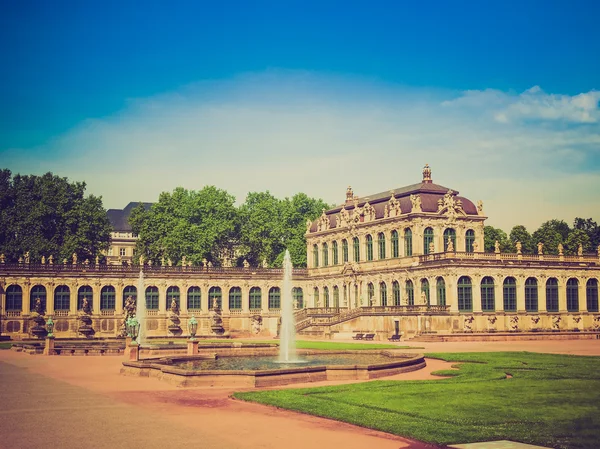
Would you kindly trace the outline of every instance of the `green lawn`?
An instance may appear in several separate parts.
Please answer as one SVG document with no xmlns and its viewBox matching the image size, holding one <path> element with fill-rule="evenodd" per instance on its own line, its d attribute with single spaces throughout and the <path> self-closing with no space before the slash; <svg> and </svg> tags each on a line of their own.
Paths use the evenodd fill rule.
<svg viewBox="0 0 600 449">
<path fill-rule="evenodd" d="M 12 347 L 12 343 L 8 342 L 0 342 L 0 349 L 10 349 Z"/>
<path fill-rule="evenodd" d="M 478 353 L 430 354 L 426 356 L 460 362 L 476 362 L 457 364 L 460 370 L 441 372 L 452 376 L 445 379 L 428 381 L 380 381 L 320 388 L 279 390 L 235 393 L 236 398 L 257 402 L 325 417 L 437 444 L 447 444 L 506 439 L 556 448 L 597 448 L 600 440 L 600 357 L 589 357 L 516 352 L 506 353 Z"/>
</svg>

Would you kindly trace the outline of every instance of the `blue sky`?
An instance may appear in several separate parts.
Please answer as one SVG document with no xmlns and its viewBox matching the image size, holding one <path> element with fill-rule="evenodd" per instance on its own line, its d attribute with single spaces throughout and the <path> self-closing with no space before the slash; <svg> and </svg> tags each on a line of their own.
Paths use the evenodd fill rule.
<svg viewBox="0 0 600 449">
<path fill-rule="evenodd" d="M 52 172 L 88 183 L 88 192 L 103 196 L 105 207 L 122 207 L 131 200 L 155 201 L 160 192 L 180 185 L 193 190 L 212 183 L 234 194 L 241 203 L 248 192 L 269 190 L 280 197 L 303 191 L 332 203 L 342 202 L 346 186 L 351 184 L 358 195 L 366 195 L 417 182 L 424 162 L 432 165 L 434 181 L 455 189 L 473 200 L 483 199 L 490 224 L 508 229 L 521 223 L 533 230 L 543 221 L 557 217 L 571 222 L 575 216 L 593 217 L 600 208 L 600 111 L 598 107 L 600 83 L 600 3 L 595 1 L 409 2 L 258 1 L 254 2 L 53 2 L 0 0 L 0 166 L 22 173 Z"/>
</svg>

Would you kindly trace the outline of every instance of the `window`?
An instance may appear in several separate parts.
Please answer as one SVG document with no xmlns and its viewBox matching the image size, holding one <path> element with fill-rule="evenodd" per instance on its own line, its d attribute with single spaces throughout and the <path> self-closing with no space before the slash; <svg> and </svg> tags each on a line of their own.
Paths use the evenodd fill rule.
<svg viewBox="0 0 600 449">
<path fill-rule="evenodd" d="M 250 289 L 249 296 L 249 308 L 252 309 L 260 309 L 262 308 L 261 293 L 261 289 L 258 287 L 253 287 Z"/>
<path fill-rule="evenodd" d="M 167 288 L 166 297 L 166 310 L 169 310 L 171 308 L 173 300 L 174 300 L 177 306 L 177 308 L 180 308 L 180 291 L 179 287 L 175 286 L 171 286 Z"/>
<path fill-rule="evenodd" d="M 481 282 L 481 308 L 483 312 L 495 312 L 495 301 L 494 282 L 493 278 L 489 277 L 484 277 Z"/>
<path fill-rule="evenodd" d="M 432 247 L 432 251 L 430 251 L 430 245 L 433 244 L 434 238 L 434 233 L 433 228 L 429 227 L 424 230 L 423 244 L 424 242 L 424 254 L 429 254 L 435 252 L 433 248 Z"/>
<path fill-rule="evenodd" d="M 471 280 L 468 276 L 464 276 L 459 278 L 457 286 L 457 300 L 458 310 L 462 312 L 470 312 L 473 310 L 472 299 L 472 287 Z"/>
<path fill-rule="evenodd" d="M 503 286 L 503 301 L 504 311 L 509 312 L 517 312 L 516 289 L 516 282 L 515 278 L 511 277 L 507 277 L 504 281 Z"/>
<path fill-rule="evenodd" d="M 9 285 L 6 290 L 6 311 L 22 311 L 22 288 L 18 285 Z"/>
<path fill-rule="evenodd" d="M 442 306 L 446 306 L 446 295 L 445 282 L 443 278 L 442 277 L 438 277 L 436 283 L 437 300 L 437 304 Z"/>
<path fill-rule="evenodd" d="M 381 306 L 387 306 L 387 287 L 385 282 L 381 282 L 379 285 L 380 293 L 380 302 Z"/>
<path fill-rule="evenodd" d="M 466 231 L 465 240 L 465 251 L 468 252 L 474 252 L 475 232 L 470 229 Z"/>
<path fill-rule="evenodd" d="M 242 309 L 242 299 L 241 288 L 239 287 L 232 287 L 229 292 L 229 309 L 232 310 L 238 310 Z"/>
<path fill-rule="evenodd" d="M 373 239 L 371 235 L 370 234 L 366 236 L 366 253 L 367 261 L 372 261 L 373 259 Z"/>
<path fill-rule="evenodd" d="M 313 247 L 313 267 L 317 268 L 318 266 L 319 268 L 319 262 L 318 245 L 314 244 Z"/>
<path fill-rule="evenodd" d="M 400 286 L 398 282 L 397 281 L 393 281 L 392 285 L 393 297 L 393 305 L 396 306 L 400 306 L 401 304 L 400 290 Z"/>
<path fill-rule="evenodd" d="M 444 239 L 444 251 L 448 251 L 448 244 L 450 240 L 452 242 L 452 246 L 456 251 L 456 233 L 454 229 L 450 228 L 449 228 L 445 230 L 443 235 Z"/>
<path fill-rule="evenodd" d="M 538 312 L 538 286 L 537 279 L 533 278 L 528 278 L 525 282 L 525 308 L 527 312 Z"/>
<path fill-rule="evenodd" d="M 342 247 L 343 263 L 345 263 L 349 261 L 348 247 L 348 243 L 346 239 L 345 239 L 343 240 L 342 241 Z"/>
<path fill-rule="evenodd" d="M 213 309 L 216 308 L 221 309 L 222 307 L 222 292 L 220 287 L 214 286 L 209 289 L 208 297 L 209 301 L 209 309 Z"/>
<path fill-rule="evenodd" d="M 595 279 L 588 279 L 586 286 L 586 294 L 587 312 L 599 312 L 598 295 L 598 281 Z"/>
<path fill-rule="evenodd" d="M 546 310 L 549 312 L 558 312 L 558 282 L 556 278 L 549 278 L 546 283 Z"/>
<path fill-rule="evenodd" d="M 297 308 L 300 309 L 304 308 L 303 293 L 303 292 L 302 288 L 298 287 L 294 287 L 292 290 L 292 296 Z"/>
<path fill-rule="evenodd" d="M 411 306 L 415 305 L 414 304 L 414 286 L 412 281 L 411 280 L 407 280 L 405 285 L 406 289 L 407 299 L 407 304 Z"/>
<path fill-rule="evenodd" d="M 373 305 L 374 291 L 374 286 L 372 283 L 368 283 L 367 287 L 368 299 L 368 305 L 371 306 Z"/>
<path fill-rule="evenodd" d="M 339 308 L 339 289 L 337 285 L 333 287 L 333 307 L 335 308 Z"/>
<path fill-rule="evenodd" d="M 405 254 L 405 256 L 412 256 L 412 232 L 410 228 L 406 228 L 404 231 Z"/>
<path fill-rule="evenodd" d="M 198 286 L 192 286 L 188 288 L 187 295 L 187 310 L 201 310 L 201 288 Z"/>
<path fill-rule="evenodd" d="M 354 237 L 353 242 L 354 256 L 354 260 L 355 262 L 359 262 L 360 260 L 360 244 L 359 239 L 358 237 Z"/>
<path fill-rule="evenodd" d="M 61 285 L 56 288 L 54 295 L 54 311 L 63 310 L 70 310 L 70 291 L 69 287 L 65 285 Z"/>
<path fill-rule="evenodd" d="M 386 247 L 385 234 L 383 233 L 379 233 L 378 236 L 378 258 L 381 259 L 385 259 L 386 257 Z"/>
<path fill-rule="evenodd" d="M 399 242 L 398 233 L 395 229 L 391 234 L 392 254 L 392 258 L 398 258 L 399 256 Z"/>
<path fill-rule="evenodd" d="M 324 267 L 328 266 L 329 263 L 328 258 L 328 245 L 327 243 L 323 243 L 322 248 L 322 257 L 323 265 Z"/>
<path fill-rule="evenodd" d="M 279 309 L 281 308 L 280 299 L 280 288 L 278 287 L 273 287 L 269 290 L 268 299 L 268 306 L 270 310 L 275 309 Z"/>
<path fill-rule="evenodd" d="M 324 307 L 328 308 L 329 306 L 329 291 L 328 287 L 324 287 L 323 291 L 324 293 Z"/>
<path fill-rule="evenodd" d="M 567 281 L 566 289 L 567 309 L 568 312 L 578 312 L 579 310 L 578 284 L 578 279 L 572 278 Z"/>
<path fill-rule="evenodd" d="M 159 294 L 157 286 L 148 286 L 145 291 L 146 307 L 147 310 L 158 310 L 159 306 Z"/>
<path fill-rule="evenodd" d="M 91 286 L 85 285 L 78 288 L 77 303 L 77 310 L 82 310 L 83 306 L 84 298 L 88 303 L 91 309 L 93 307 L 93 291 Z"/>
<path fill-rule="evenodd" d="M 116 300 L 116 292 L 114 286 L 105 286 L 101 289 L 100 298 L 100 310 L 115 310 Z"/>
<path fill-rule="evenodd" d="M 119 254 L 121 257 L 126 256 L 126 248 L 120 248 L 119 250 Z"/>
<path fill-rule="evenodd" d="M 422 296 L 424 293 L 425 299 L 425 304 L 429 305 L 430 303 L 430 288 L 428 280 L 424 278 L 424 279 L 421 280 L 421 290 Z"/>
<path fill-rule="evenodd" d="M 334 241 L 332 244 L 332 251 L 333 265 L 337 265 L 339 264 L 338 249 L 338 245 L 337 241 Z"/>
<path fill-rule="evenodd" d="M 30 309 L 31 311 L 35 310 L 35 306 L 38 298 L 40 300 L 42 311 L 46 311 L 46 296 L 47 296 L 45 287 L 40 285 L 36 285 L 31 289 L 30 296 Z"/>
</svg>

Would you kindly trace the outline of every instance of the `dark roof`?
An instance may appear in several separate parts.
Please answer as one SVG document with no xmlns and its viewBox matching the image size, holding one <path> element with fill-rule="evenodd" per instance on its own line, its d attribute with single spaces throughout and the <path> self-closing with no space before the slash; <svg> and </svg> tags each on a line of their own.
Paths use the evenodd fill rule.
<svg viewBox="0 0 600 449">
<path fill-rule="evenodd" d="M 110 209 L 107 211 L 107 215 L 112 226 L 114 231 L 121 232 L 131 232 L 132 230 L 130 225 L 128 221 L 130 215 L 133 209 L 138 206 L 139 202 L 131 202 L 123 209 Z M 154 203 L 140 203 L 144 206 L 145 210 L 149 210 Z"/>
</svg>

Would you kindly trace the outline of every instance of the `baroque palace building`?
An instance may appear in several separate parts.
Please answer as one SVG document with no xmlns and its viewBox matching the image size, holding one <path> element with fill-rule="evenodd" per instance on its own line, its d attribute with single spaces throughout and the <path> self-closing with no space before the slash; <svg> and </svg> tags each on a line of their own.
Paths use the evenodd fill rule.
<svg viewBox="0 0 600 449">
<path fill-rule="evenodd" d="M 401 332 L 406 338 L 426 334 L 441 335 L 490 332 L 599 331 L 598 282 L 600 275 L 600 254 L 546 255 L 540 243 L 537 254 L 522 254 L 518 243 L 516 253 L 484 252 L 484 214 L 482 201 L 475 204 L 455 190 L 433 183 L 429 166 L 424 166 L 422 182 L 366 197 L 356 197 L 348 186 L 344 204 L 324 212 L 316 221 L 306 223 L 308 267 L 293 269 L 292 290 L 298 332 L 305 335 L 347 337 L 357 332 L 374 332 L 379 340 Z M 25 258 L 22 263 L 10 264 L 0 259 L 0 324 L 2 332 L 16 339 L 32 337 L 33 317 L 39 313 L 54 320 L 56 337 L 82 337 L 82 315 L 91 317 L 92 337 L 121 337 L 128 300 L 143 296 L 145 304 L 144 328 L 147 336 L 187 335 L 187 322 L 193 315 L 199 322 L 198 335 L 276 336 L 282 299 L 283 270 L 258 267 L 168 266 L 160 263 L 141 267 L 130 262 L 135 237 L 117 212 L 110 211 L 115 228 L 112 251 L 107 255 L 108 264 L 82 263 L 76 259 L 63 264 L 35 263 Z"/>
</svg>

